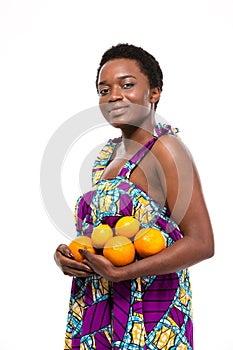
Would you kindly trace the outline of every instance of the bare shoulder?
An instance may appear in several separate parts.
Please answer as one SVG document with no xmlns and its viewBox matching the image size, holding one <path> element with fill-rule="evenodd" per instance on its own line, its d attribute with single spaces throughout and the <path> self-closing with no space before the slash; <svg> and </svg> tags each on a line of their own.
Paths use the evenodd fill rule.
<svg viewBox="0 0 233 350">
<path fill-rule="evenodd" d="M 165 165 L 165 163 L 168 165 L 172 163 L 180 164 L 180 162 L 183 166 L 185 162 L 190 162 L 190 160 L 193 164 L 193 160 L 190 152 L 186 145 L 182 142 L 182 140 L 175 136 L 167 134 L 168 135 L 163 135 L 159 137 L 155 144 L 153 148 L 153 153 L 156 157 L 160 163 Z"/>
</svg>

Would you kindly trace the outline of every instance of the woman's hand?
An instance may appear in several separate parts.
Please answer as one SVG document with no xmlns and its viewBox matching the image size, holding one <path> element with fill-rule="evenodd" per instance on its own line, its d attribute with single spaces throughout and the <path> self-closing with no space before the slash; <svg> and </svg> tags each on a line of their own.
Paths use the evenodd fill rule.
<svg viewBox="0 0 233 350">
<path fill-rule="evenodd" d="M 67 245 L 63 244 L 60 244 L 57 248 L 55 252 L 54 257 L 56 263 L 65 275 L 85 278 L 91 276 L 95 274 L 91 268 L 84 262 L 86 261 L 80 262 L 76 261 Z"/>
<path fill-rule="evenodd" d="M 84 258 L 85 264 L 87 264 L 95 273 L 100 275 L 102 276 L 109 281 L 114 282 L 119 282 L 121 279 L 121 268 L 114 266 L 108 259 L 101 255 L 93 254 L 87 250 L 79 250 L 81 254 Z"/>
</svg>

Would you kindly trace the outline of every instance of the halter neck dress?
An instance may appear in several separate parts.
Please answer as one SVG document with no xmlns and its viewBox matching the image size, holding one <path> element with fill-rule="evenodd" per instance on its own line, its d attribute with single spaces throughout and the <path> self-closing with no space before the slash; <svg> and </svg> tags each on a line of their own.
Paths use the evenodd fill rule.
<svg viewBox="0 0 233 350">
<path fill-rule="evenodd" d="M 93 349 L 102 350 L 107 349 L 158 350 L 193 350 L 192 296 L 188 268 L 174 273 L 155 276 L 148 276 L 120 282 L 112 283 L 100 276 L 94 276 L 86 278 L 73 277 L 70 299 L 65 340 L 65 350 L 70 349 Z M 121 138 L 110 139 L 103 148 L 94 164 L 92 175 L 93 189 L 78 198 L 75 208 L 75 215 L 77 234 L 90 236 L 94 227 L 102 223 L 108 223 L 112 228 L 119 217 L 127 215 L 133 216 L 140 221 L 141 227 L 153 227 L 159 229 L 165 237 L 167 247 L 182 238 L 178 225 L 173 221 L 167 208 L 162 206 L 135 184 L 130 181 L 130 175 L 135 168 L 156 142 L 159 136 L 166 134 L 177 134 L 170 126 L 157 126 L 154 136 L 129 160 L 125 164 L 116 177 L 112 179 L 100 180 L 105 168 L 109 162 L 116 146 L 121 142 Z"/>
</svg>

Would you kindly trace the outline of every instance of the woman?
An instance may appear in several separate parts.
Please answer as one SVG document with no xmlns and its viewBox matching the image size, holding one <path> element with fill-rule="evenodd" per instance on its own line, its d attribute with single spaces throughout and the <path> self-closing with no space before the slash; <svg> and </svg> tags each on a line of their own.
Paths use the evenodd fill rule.
<svg viewBox="0 0 233 350">
<path fill-rule="evenodd" d="M 105 52 L 101 60 L 97 75 L 96 83 L 101 111 L 108 122 L 113 126 L 120 129 L 122 136 L 117 139 L 109 140 L 94 164 L 93 173 L 93 189 L 79 198 L 76 205 L 76 221 L 77 235 L 90 235 L 93 228 L 104 222 L 114 225 L 114 218 L 121 216 L 130 215 L 138 219 L 143 227 L 159 228 L 166 240 L 167 248 L 158 253 L 143 259 L 137 259 L 132 263 L 118 268 L 102 255 L 92 254 L 85 250 L 81 252 L 84 258 L 83 262 L 75 261 L 69 248 L 63 244 L 58 247 L 55 253 L 56 262 L 65 275 L 74 276 L 72 286 L 68 318 L 65 349 L 193 349 L 192 303 L 188 267 L 214 255 L 214 243 L 212 229 L 196 168 L 187 149 L 176 135 L 177 131 L 166 125 L 156 125 L 154 114 L 161 95 L 163 83 L 163 76 L 159 65 L 155 58 L 141 48 L 126 44 L 119 44 Z"/>
</svg>

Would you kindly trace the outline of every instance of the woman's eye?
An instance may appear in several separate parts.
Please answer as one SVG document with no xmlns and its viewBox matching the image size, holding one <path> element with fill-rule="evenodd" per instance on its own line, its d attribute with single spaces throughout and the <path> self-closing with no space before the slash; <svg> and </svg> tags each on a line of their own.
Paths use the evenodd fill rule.
<svg viewBox="0 0 233 350">
<path fill-rule="evenodd" d="M 127 82 L 129 83 L 125 83 L 123 86 L 124 89 L 129 89 L 133 87 L 134 85 L 134 83 Z"/>
<path fill-rule="evenodd" d="M 103 88 L 105 89 L 101 89 L 99 92 L 100 97 L 101 96 L 105 96 L 109 91 L 109 89 L 107 88 Z"/>
</svg>

